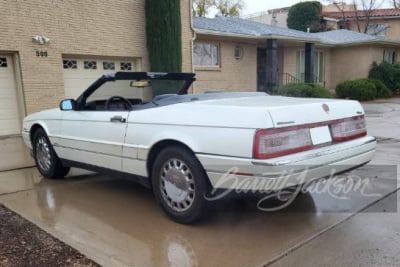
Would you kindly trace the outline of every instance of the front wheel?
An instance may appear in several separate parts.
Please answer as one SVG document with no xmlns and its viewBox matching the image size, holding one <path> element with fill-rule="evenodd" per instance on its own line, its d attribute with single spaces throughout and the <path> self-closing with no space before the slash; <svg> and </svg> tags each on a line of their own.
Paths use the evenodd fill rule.
<svg viewBox="0 0 400 267">
<path fill-rule="evenodd" d="M 152 183 L 154 195 L 168 216 L 178 223 L 188 224 L 196 222 L 206 215 L 207 206 L 207 202 L 204 196 L 207 191 L 208 186 L 206 173 L 197 159 L 190 150 L 177 146 L 167 148 L 160 152 L 154 163 L 152 171 Z"/>
<path fill-rule="evenodd" d="M 53 179 L 62 178 L 69 172 L 69 168 L 62 165 L 60 160 L 56 154 L 49 140 L 45 131 L 41 129 L 36 130 L 34 134 L 32 139 L 33 143 L 33 153 L 36 165 L 39 171 L 44 177 Z"/>
</svg>

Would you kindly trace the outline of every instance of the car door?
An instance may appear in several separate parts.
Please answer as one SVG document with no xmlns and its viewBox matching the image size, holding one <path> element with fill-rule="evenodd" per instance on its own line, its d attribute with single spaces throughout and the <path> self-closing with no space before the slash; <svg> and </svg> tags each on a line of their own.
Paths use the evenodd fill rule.
<svg viewBox="0 0 400 267">
<path fill-rule="evenodd" d="M 59 155 L 64 159 L 76 162 L 100 167 L 120 171 L 122 170 L 122 151 L 127 125 L 127 121 L 131 109 L 124 104 L 128 97 L 122 85 L 115 82 L 108 82 L 86 97 L 77 109 L 64 112 L 61 129 L 61 134 L 58 145 Z"/>
<path fill-rule="evenodd" d="M 122 154 L 122 150 L 127 124 L 126 122 L 129 115 L 129 111 L 69 111 L 64 113 L 62 125 L 62 147 L 64 148 L 62 154 L 64 159 L 105 168 L 122 171 L 122 163 L 121 158 Z"/>
</svg>

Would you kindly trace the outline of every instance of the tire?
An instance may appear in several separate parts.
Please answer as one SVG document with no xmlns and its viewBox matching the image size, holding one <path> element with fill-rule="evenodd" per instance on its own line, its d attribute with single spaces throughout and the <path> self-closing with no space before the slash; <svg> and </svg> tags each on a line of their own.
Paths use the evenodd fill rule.
<svg viewBox="0 0 400 267">
<path fill-rule="evenodd" d="M 41 175 L 45 177 L 45 178 L 56 179 L 64 178 L 69 171 L 70 167 L 65 167 L 62 165 L 60 160 L 56 154 L 49 140 L 45 131 L 41 127 L 35 131 L 32 139 L 33 147 L 33 154 L 36 165 Z"/>
<path fill-rule="evenodd" d="M 194 223 L 204 218 L 207 213 L 207 201 L 204 196 L 209 187 L 208 182 L 208 178 L 201 164 L 193 154 L 193 153 L 186 149 L 178 146 L 172 146 L 166 148 L 159 153 L 153 165 L 152 172 L 152 186 L 155 197 L 160 204 L 166 214 L 174 221 L 183 224 L 189 224 Z"/>
</svg>

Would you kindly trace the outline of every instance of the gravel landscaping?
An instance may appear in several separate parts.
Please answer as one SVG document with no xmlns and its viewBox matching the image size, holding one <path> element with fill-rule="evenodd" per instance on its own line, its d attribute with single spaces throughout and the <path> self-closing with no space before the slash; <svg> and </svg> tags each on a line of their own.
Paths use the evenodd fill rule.
<svg viewBox="0 0 400 267">
<path fill-rule="evenodd" d="M 13 266 L 84 266 L 99 266 L 98 264 L 87 258 L 76 250 L 50 235 L 33 224 L 2 205 L 0 205 L 0 266 Z"/>
</svg>

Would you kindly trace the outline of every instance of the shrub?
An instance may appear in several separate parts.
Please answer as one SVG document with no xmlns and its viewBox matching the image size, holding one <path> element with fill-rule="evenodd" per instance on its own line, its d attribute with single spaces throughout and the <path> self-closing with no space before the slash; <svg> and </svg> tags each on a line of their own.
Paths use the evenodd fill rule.
<svg viewBox="0 0 400 267">
<path fill-rule="evenodd" d="M 384 62 L 378 65 L 378 64 L 374 62 L 372 67 L 369 72 L 369 78 L 372 79 L 376 79 L 382 81 L 386 86 L 388 88 L 393 92 L 399 91 L 400 87 L 400 64 L 389 64 Z"/>
<path fill-rule="evenodd" d="M 371 80 L 365 79 L 358 79 L 356 80 L 352 80 L 343 82 L 337 85 L 336 90 L 336 94 L 338 98 L 351 99 L 362 101 L 374 100 L 377 94 L 377 90 L 375 84 Z"/>
<path fill-rule="evenodd" d="M 388 89 L 386 85 L 380 80 L 374 79 L 368 79 L 372 82 L 373 82 L 376 88 L 376 98 L 388 98 L 392 97 L 392 91 Z"/>
<path fill-rule="evenodd" d="M 321 86 L 317 84 L 307 83 L 291 83 L 293 84 L 288 84 L 278 88 L 277 92 L 279 95 L 297 97 L 322 98 L 332 98 L 332 96 L 330 92 Z"/>
<path fill-rule="evenodd" d="M 308 2 L 302 2 L 294 5 L 290 8 L 288 13 L 287 22 L 288 28 L 302 31 L 306 32 L 308 27 L 313 32 L 319 32 L 322 25 L 321 21 L 322 5 L 319 1 L 310 1 Z"/>
</svg>

